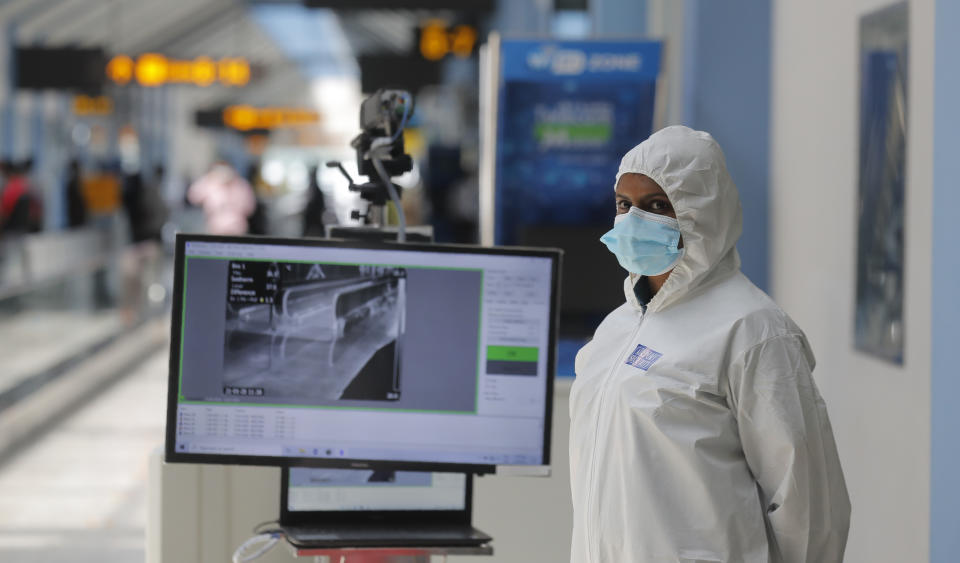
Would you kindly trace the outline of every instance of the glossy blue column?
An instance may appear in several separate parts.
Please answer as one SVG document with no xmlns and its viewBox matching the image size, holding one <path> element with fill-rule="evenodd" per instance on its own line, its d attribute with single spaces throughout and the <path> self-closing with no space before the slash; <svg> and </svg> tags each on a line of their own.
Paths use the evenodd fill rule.
<svg viewBox="0 0 960 563">
<path fill-rule="evenodd" d="M 498 0 L 496 13 L 494 17 L 494 28 L 505 36 L 516 36 L 520 35 L 535 36 L 545 36 L 549 33 L 553 4 L 552 0 Z"/>
<path fill-rule="evenodd" d="M 960 187 L 960 160 L 956 156 L 960 148 L 960 74 L 957 70 L 956 54 L 960 48 L 960 39 L 954 31 L 960 19 L 960 2 L 938 1 L 936 5 L 935 28 L 933 208 L 931 366 L 931 422 L 930 561 L 940 563 L 957 562 L 960 551 L 960 416 L 956 403 L 960 393 L 960 374 L 956 353 L 956 343 L 960 338 L 960 253 L 957 247 L 960 236 Z"/>
<path fill-rule="evenodd" d="M 594 37 L 640 37 L 646 35 L 648 27 L 648 6 L 646 0 L 588 0 L 588 7 L 592 20 Z"/>
<path fill-rule="evenodd" d="M 743 262 L 742 271 L 762 289 L 769 290 L 769 176 L 771 49 L 771 0 L 732 0 L 721 2 L 710 0 L 687 0 L 685 4 L 684 81 L 684 123 L 691 127 L 710 132 L 724 149 L 728 168 L 740 191 L 744 216 L 744 231 L 738 247 Z"/>
<path fill-rule="evenodd" d="M 16 72 L 15 40 L 17 27 L 15 23 L 9 23 L 6 29 L 6 50 L 7 70 L 5 100 L 2 115 L 2 157 L 7 160 L 14 158 L 15 132 L 15 104 L 16 90 L 14 86 L 15 82 Z"/>
</svg>

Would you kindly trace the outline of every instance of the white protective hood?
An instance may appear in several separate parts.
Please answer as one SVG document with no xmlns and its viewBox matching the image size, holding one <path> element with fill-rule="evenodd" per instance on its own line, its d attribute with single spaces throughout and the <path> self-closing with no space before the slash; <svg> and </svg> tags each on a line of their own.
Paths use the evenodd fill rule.
<svg viewBox="0 0 960 563">
<path fill-rule="evenodd" d="M 684 242 L 684 255 L 664 285 L 649 305 L 652 310 L 660 310 L 704 284 L 710 279 L 727 275 L 739 270 L 740 262 L 735 246 L 742 232 L 742 212 L 737 189 L 727 171 L 723 154 L 719 146 L 708 133 L 681 126 L 672 126 L 659 131 L 627 153 L 621 161 L 614 187 L 624 173 L 644 174 L 656 182 L 667 194 L 675 210 Z M 626 292 L 629 300 L 634 301 L 632 288 Z"/>
<path fill-rule="evenodd" d="M 815 361 L 804 334 L 783 311 L 741 274 L 735 244 L 741 233 L 742 217 L 738 193 L 727 171 L 721 149 L 709 134 L 677 126 L 661 130 L 626 154 L 616 177 L 629 172 L 647 175 L 664 189 L 675 209 L 684 243 L 685 254 L 644 311 L 635 297 L 630 277 L 624 283 L 627 302 L 606 317 L 591 340 L 576 356 L 576 379 L 571 394 L 570 464 L 574 512 L 572 562 L 841 562 L 849 523 L 849 502 L 826 409 L 811 375 Z"/>
</svg>

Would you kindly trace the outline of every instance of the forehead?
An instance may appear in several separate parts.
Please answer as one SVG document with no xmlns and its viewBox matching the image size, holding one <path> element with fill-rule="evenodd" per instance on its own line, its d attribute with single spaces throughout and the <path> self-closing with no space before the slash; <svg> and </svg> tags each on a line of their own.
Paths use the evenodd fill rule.
<svg viewBox="0 0 960 563">
<path fill-rule="evenodd" d="M 617 184 L 616 191 L 617 195 L 633 199 L 637 199 L 657 194 L 665 194 L 662 188 L 653 180 L 646 175 L 635 173 L 625 173 L 620 178 Z"/>
</svg>

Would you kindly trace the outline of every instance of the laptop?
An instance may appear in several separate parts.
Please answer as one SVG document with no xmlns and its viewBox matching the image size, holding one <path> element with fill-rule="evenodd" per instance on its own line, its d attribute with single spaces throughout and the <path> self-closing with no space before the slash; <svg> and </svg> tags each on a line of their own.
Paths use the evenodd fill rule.
<svg viewBox="0 0 960 563">
<path fill-rule="evenodd" d="M 424 547 L 482 547 L 493 539 L 472 526 L 472 474 L 342 469 L 285 468 L 282 470 L 280 524 L 290 544 L 300 548 Z"/>
</svg>

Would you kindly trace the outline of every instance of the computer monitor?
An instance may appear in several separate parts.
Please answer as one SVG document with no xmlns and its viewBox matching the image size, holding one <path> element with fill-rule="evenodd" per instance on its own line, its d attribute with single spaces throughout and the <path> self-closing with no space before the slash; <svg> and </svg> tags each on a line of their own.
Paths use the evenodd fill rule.
<svg viewBox="0 0 960 563">
<path fill-rule="evenodd" d="M 560 252 L 555 250 L 374 242 L 178 235 L 176 246 L 170 374 L 165 451 L 168 462 L 391 469 L 486 473 L 499 469 L 542 474 L 549 465 L 550 421 L 555 360 Z"/>
</svg>

